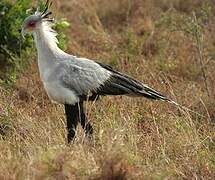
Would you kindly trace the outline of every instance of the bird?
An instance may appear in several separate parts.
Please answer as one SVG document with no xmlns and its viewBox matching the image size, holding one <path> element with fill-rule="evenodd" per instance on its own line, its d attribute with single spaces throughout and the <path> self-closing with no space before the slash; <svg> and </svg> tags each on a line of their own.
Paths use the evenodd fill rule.
<svg viewBox="0 0 215 180">
<path fill-rule="evenodd" d="M 34 14 L 27 17 L 23 22 L 21 30 L 23 37 L 27 34 L 32 34 L 36 45 L 38 61 L 39 74 L 45 90 L 52 102 L 63 104 L 65 109 L 67 136 L 68 144 L 76 138 L 76 129 L 79 122 L 87 135 L 85 136 L 92 137 L 93 132 L 93 128 L 85 113 L 84 104 L 85 101 L 95 101 L 100 97 L 110 95 L 124 95 L 132 97 L 143 97 L 154 100 L 160 100 L 175 103 L 171 100 L 157 91 L 143 83 L 127 75 L 116 70 L 110 66 L 97 61 L 86 58 L 78 57 L 69 54 L 60 49 L 58 46 L 57 32 L 52 29 L 54 22 L 53 18 L 50 17 L 52 13 L 50 10 L 52 3 L 48 0 L 47 0 L 43 11 L 40 12 L 38 7 Z"/>
</svg>

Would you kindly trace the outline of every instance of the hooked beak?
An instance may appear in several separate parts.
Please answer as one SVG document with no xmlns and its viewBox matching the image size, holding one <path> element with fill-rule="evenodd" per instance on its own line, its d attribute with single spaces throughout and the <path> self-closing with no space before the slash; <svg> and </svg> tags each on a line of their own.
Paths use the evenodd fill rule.
<svg viewBox="0 0 215 180">
<path fill-rule="evenodd" d="M 24 40 L 25 38 L 26 32 L 24 27 L 23 26 L 21 30 L 21 34 L 23 38 Z"/>
<path fill-rule="evenodd" d="M 25 40 L 25 37 L 26 33 L 24 29 L 22 28 L 21 32 L 23 40 L 24 38 Z"/>
</svg>

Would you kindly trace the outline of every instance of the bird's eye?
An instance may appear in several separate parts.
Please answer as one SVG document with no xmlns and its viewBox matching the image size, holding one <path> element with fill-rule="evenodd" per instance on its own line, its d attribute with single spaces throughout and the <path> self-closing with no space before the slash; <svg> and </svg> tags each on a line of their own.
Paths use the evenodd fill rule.
<svg viewBox="0 0 215 180">
<path fill-rule="evenodd" d="M 27 24 L 31 27 L 34 27 L 35 26 L 35 22 L 33 21 L 31 21 Z"/>
</svg>

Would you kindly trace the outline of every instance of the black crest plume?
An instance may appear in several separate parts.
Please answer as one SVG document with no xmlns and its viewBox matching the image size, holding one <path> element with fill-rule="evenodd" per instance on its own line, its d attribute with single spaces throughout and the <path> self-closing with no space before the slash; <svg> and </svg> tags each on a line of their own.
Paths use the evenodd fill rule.
<svg viewBox="0 0 215 180">
<path fill-rule="evenodd" d="M 52 1 L 51 3 L 49 0 L 47 0 L 45 5 L 45 9 L 44 10 L 41 14 L 42 19 L 48 20 L 49 21 L 53 19 L 49 19 L 49 17 L 52 13 L 53 12 L 49 11 L 49 9 L 52 5 Z"/>
</svg>

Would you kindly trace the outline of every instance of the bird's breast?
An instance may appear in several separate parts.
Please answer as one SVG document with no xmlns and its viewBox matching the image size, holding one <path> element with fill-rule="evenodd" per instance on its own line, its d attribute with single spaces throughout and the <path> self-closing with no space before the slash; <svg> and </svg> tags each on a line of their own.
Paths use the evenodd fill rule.
<svg viewBox="0 0 215 180">
<path fill-rule="evenodd" d="M 64 104 L 74 104 L 78 102 L 79 101 L 79 97 L 75 94 L 75 92 L 62 86 L 56 81 L 57 82 L 44 82 L 44 87 L 48 95 L 51 100 L 57 103 Z"/>
</svg>

